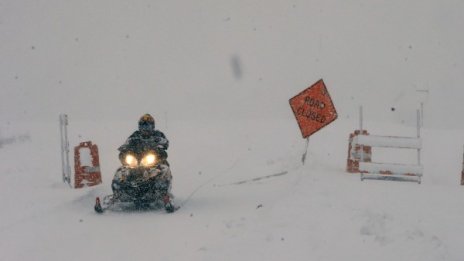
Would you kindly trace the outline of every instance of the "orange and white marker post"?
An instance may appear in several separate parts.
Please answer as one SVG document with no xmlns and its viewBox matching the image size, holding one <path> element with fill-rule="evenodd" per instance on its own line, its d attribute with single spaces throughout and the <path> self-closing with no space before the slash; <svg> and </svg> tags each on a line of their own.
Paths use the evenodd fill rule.
<svg viewBox="0 0 464 261">
<path fill-rule="evenodd" d="M 463 185 L 464 187 L 464 152 L 463 155 L 463 162 L 461 176 L 461 185 Z"/>
<path fill-rule="evenodd" d="M 102 179 L 100 169 L 98 150 L 98 146 L 89 141 L 87 142 L 83 142 L 76 146 L 74 151 L 75 165 L 75 188 L 81 188 L 85 186 L 92 186 L 97 185 L 102 183 Z"/>
<path fill-rule="evenodd" d="M 313 134 L 334 121 L 338 116 L 334 105 L 323 80 L 321 79 L 289 100 L 289 102 L 302 134 L 303 138 L 307 139 L 306 144 L 306 151 L 303 155 L 302 162 L 304 165 L 309 145 L 309 137 Z"/>
</svg>

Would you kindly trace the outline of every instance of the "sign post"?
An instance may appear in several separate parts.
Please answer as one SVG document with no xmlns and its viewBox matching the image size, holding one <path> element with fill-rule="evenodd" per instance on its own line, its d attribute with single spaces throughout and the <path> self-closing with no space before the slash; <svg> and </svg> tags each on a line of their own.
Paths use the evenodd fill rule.
<svg viewBox="0 0 464 261">
<path fill-rule="evenodd" d="M 306 139 L 305 153 L 302 155 L 302 164 L 304 165 L 305 163 L 308 150 L 309 144 L 309 137 L 307 138 Z"/>
<path fill-rule="evenodd" d="M 464 153 L 463 156 L 463 162 L 461 176 L 461 185 L 463 185 L 464 187 Z"/>
<path fill-rule="evenodd" d="M 69 162 L 69 145 L 67 128 L 68 124 L 68 116 L 65 114 L 60 114 L 59 119 L 60 126 L 61 142 L 61 149 L 62 171 L 62 175 L 63 181 L 64 183 L 68 183 L 69 186 L 71 186 L 71 170 Z"/>
<path fill-rule="evenodd" d="M 302 134 L 303 138 L 307 139 L 306 147 L 306 151 L 303 155 L 302 160 L 303 166 L 306 159 L 307 151 L 309 144 L 309 137 L 313 134 L 334 121 L 338 116 L 334 105 L 323 80 L 321 79 L 289 100 L 289 102 Z"/>
</svg>

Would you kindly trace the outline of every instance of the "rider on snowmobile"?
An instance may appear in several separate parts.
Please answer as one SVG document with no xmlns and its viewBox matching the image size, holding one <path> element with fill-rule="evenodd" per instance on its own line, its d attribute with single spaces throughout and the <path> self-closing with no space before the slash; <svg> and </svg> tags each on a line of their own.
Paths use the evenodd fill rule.
<svg viewBox="0 0 464 261">
<path fill-rule="evenodd" d="M 118 150 L 120 151 L 120 158 L 127 148 L 133 148 L 138 146 L 142 143 L 148 143 L 155 144 L 159 152 L 167 165 L 169 165 L 166 160 L 168 155 L 166 151 L 169 146 L 169 142 L 165 135 L 160 131 L 155 129 L 155 121 L 153 117 L 149 114 L 145 114 L 139 119 L 138 126 L 138 130 L 134 132 Z"/>
<path fill-rule="evenodd" d="M 156 167 L 156 178 L 149 173 L 147 177 L 144 177 L 144 181 L 148 181 L 152 180 L 157 184 L 153 184 L 152 189 L 160 192 L 167 211 L 171 212 L 173 207 L 170 201 L 170 192 L 172 176 L 167 159 L 168 156 L 166 151 L 169 145 L 169 142 L 165 135 L 160 131 L 155 129 L 155 119 L 149 114 L 144 114 L 139 120 L 138 125 L 138 129 L 131 135 L 129 137 L 123 145 L 118 148 L 120 152 L 119 157 L 122 162 L 124 161 L 123 157 L 125 157 L 126 153 L 130 151 L 143 151 L 147 145 L 151 148 L 155 148 L 156 152 L 159 157 L 159 163 Z M 127 177 L 124 175 L 125 171 L 117 171 L 112 184 L 113 193 L 116 196 L 124 194 L 124 184 Z"/>
</svg>

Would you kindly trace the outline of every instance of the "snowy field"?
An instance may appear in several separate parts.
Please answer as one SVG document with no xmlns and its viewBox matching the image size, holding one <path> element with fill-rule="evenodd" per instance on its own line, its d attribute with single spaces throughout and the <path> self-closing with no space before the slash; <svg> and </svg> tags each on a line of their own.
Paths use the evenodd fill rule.
<svg viewBox="0 0 464 261">
<path fill-rule="evenodd" d="M 174 175 L 173 192 L 176 196 L 175 202 L 183 207 L 172 215 L 162 211 L 96 214 L 93 210 L 94 196 L 110 193 L 110 180 L 118 164 L 116 147 L 121 138 L 103 131 L 93 133 L 99 142 L 104 184 L 93 188 L 72 190 L 60 182 L 58 149 L 59 141 L 48 134 L 57 132 L 56 123 L 22 126 L 27 139 L 3 146 L 0 151 L 2 160 L 0 183 L 5 185 L 0 194 L 2 204 L 1 245 L 0 260 L 128 260 L 266 260 L 460 260 L 463 256 L 461 241 L 464 230 L 461 220 L 464 212 L 463 191 L 459 185 L 463 138 L 462 131 L 423 130 L 425 172 L 422 183 L 383 181 L 360 181 L 358 174 L 345 173 L 348 135 L 352 130 L 352 122 L 340 120 L 313 137 L 310 141 L 308 161 L 303 167 L 300 160 L 306 143 L 298 136 L 296 123 L 292 119 L 287 122 L 260 122 L 229 121 L 198 125 L 173 122 L 166 131 L 172 141 L 170 158 Z M 416 133 L 414 128 L 365 123 L 383 130 Z M 415 161 L 414 154 L 408 159 L 389 156 L 391 160 Z M 285 174 L 254 181 L 252 179 L 281 173 Z M 73 129 L 87 125 L 70 122 Z M 122 128 L 120 124 L 107 124 L 107 127 Z M 446 153 L 447 158 L 436 154 Z"/>
<path fill-rule="evenodd" d="M 340 1 L 331 0 L 255 1 L 206 0 L 202 1 L 130 1 L 118 0 L 86 1 L 44 1 L 4 0 L 0 4 L 0 261 L 36 260 L 52 261 L 73 260 L 267 260 L 362 260 L 464 261 L 463 246 L 464 188 L 460 184 L 464 145 L 463 98 L 464 68 L 464 2 L 457 0 L 372 1 L 368 0 Z M 110 182 L 119 163 L 117 149 L 135 129 L 138 118 L 145 113 L 154 114 L 159 129 L 170 139 L 169 159 L 173 173 L 173 191 L 179 210 L 171 215 L 160 211 L 94 213 L 94 197 L 111 193 Z M 372 180 L 360 181 L 360 175 L 345 172 L 349 136 L 358 126 L 358 105 L 364 105 L 364 128 L 374 135 L 416 136 L 416 111 L 422 106 L 424 116 L 422 161 L 424 169 L 422 183 Z M 69 135 L 71 146 L 90 140 L 99 146 L 103 185 L 76 190 L 61 182 L 60 140 L 58 116 L 61 112 L 70 115 Z M 311 137 L 306 164 L 300 162 L 306 146 L 288 103 L 289 99 L 323 77 L 339 114 L 337 120 Z M 415 151 L 373 148 L 373 161 L 416 163 Z"/>
</svg>

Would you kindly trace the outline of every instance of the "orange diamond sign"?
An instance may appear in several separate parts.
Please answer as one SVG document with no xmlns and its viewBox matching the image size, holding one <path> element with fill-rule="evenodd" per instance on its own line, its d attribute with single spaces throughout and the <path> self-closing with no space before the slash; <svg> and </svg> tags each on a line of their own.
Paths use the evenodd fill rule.
<svg viewBox="0 0 464 261">
<path fill-rule="evenodd" d="M 322 79 L 317 82 L 294 97 L 288 100 L 298 123 L 304 139 L 306 138 L 337 119 L 337 113 L 335 107 L 324 83 Z"/>
</svg>

